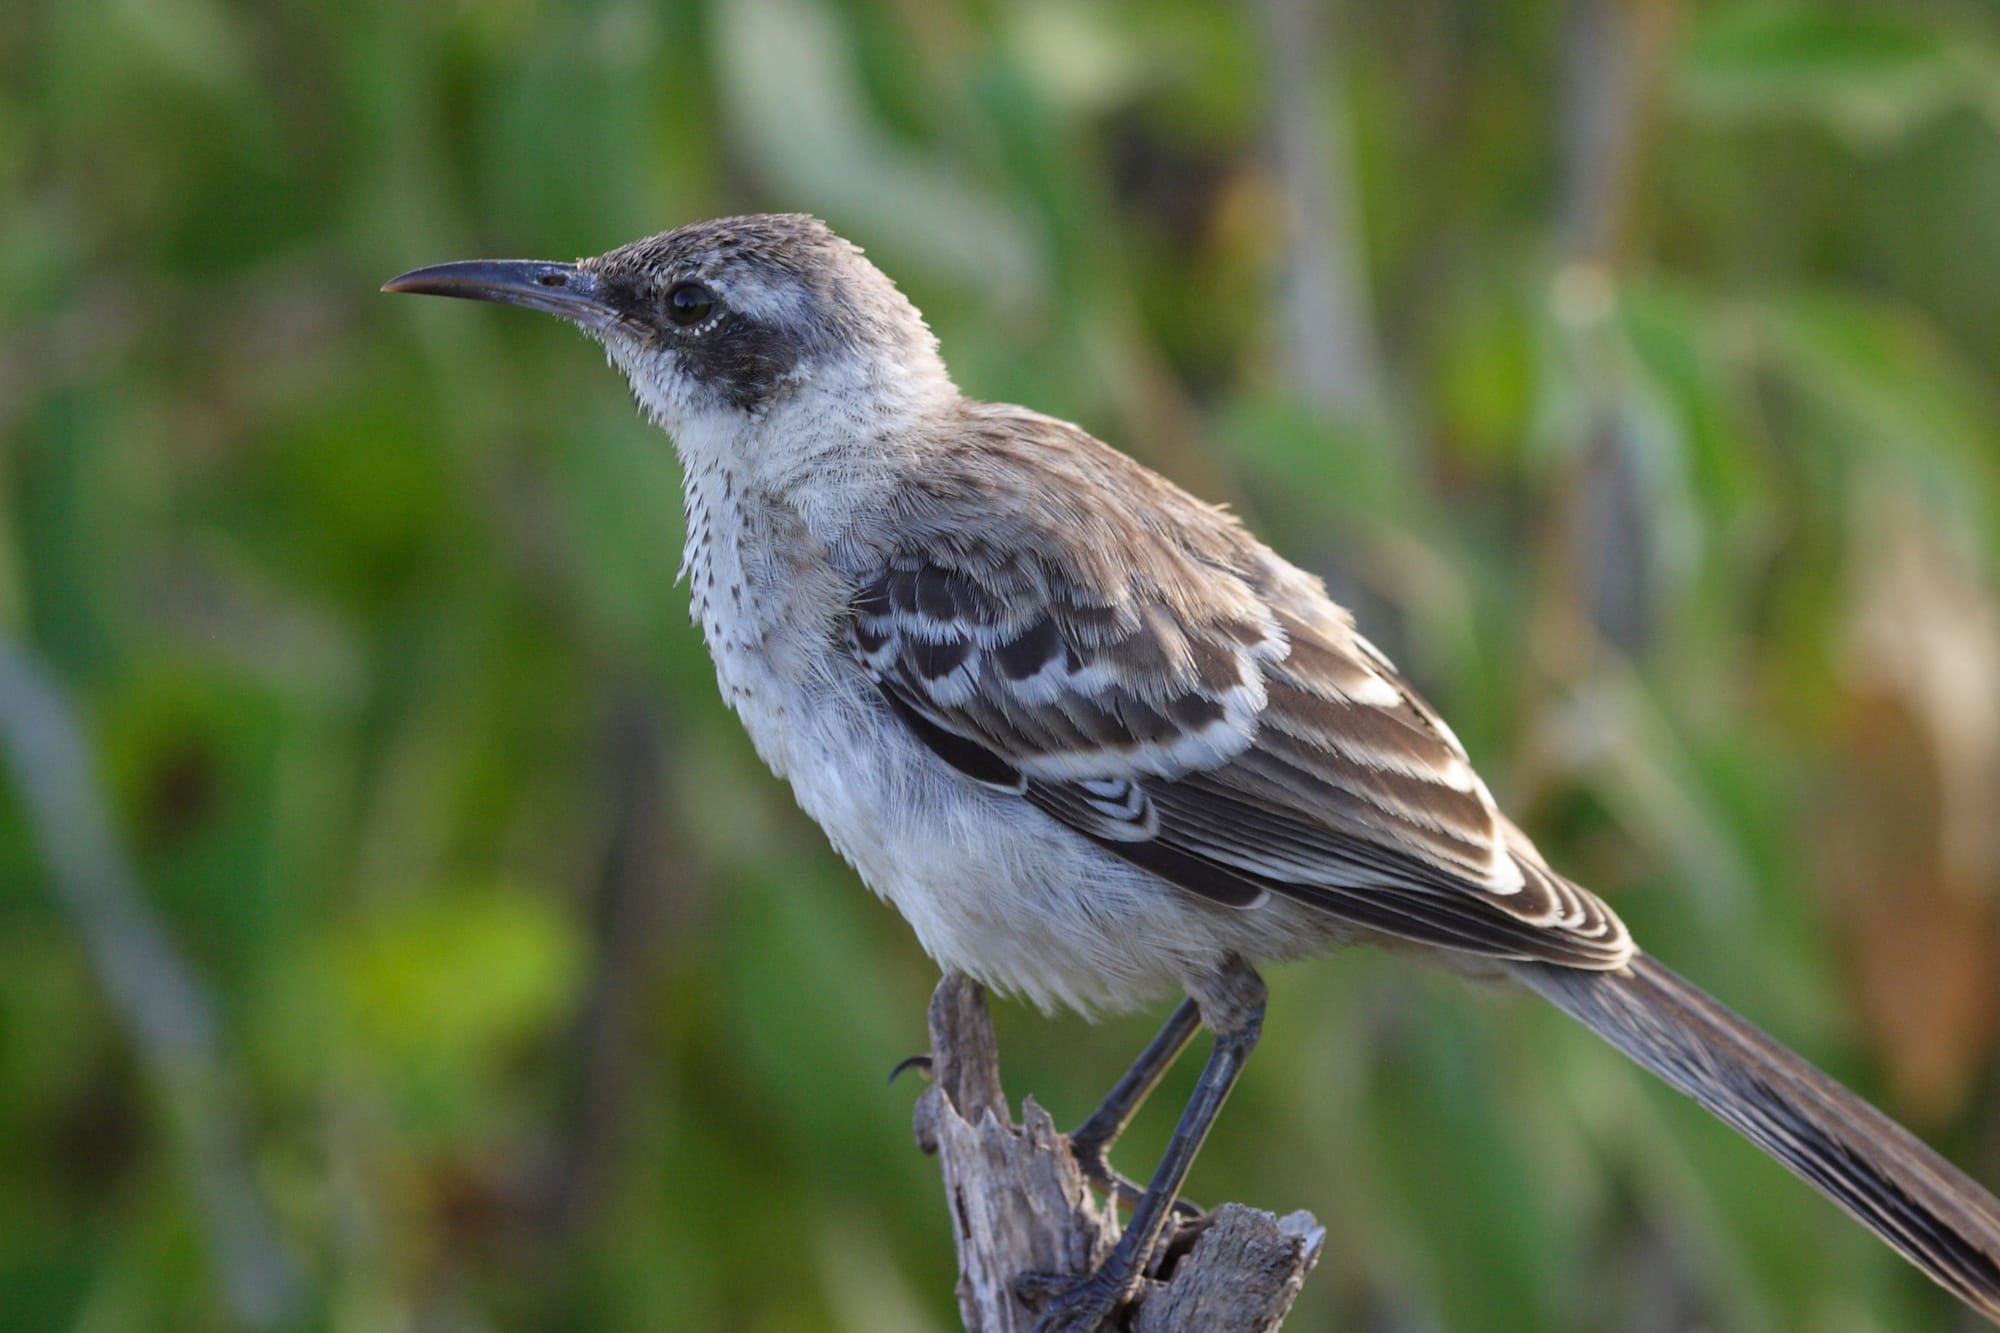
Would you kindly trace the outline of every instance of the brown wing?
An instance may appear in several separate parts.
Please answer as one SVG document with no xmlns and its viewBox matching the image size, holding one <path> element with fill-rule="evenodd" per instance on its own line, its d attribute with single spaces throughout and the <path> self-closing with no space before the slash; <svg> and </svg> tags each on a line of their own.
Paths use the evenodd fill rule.
<svg viewBox="0 0 2000 1333">
<path fill-rule="evenodd" d="M 1117 854 L 1199 894 L 1246 908 L 1277 891 L 1376 930 L 1470 952 L 1596 968 L 1622 966 L 1632 949 L 1621 922 L 1593 896 L 1551 873 L 1496 808 L 1456 739 L 1313 580 L 1260 547 L 1231 520 L 1077 432 L 1076 452 L 1032 459 L 1035 485 L 973 485 L 1012 456 L 985 449 L 969 483 L 905 516 L 905 541 L 862 577 L 847 630 L 850 649 L 875 679 L 891 709 L 946 762 L 974 779 L 1018 795 Z M 1013 514 L 995 497 L 1032 496 Z M 984 500 L 975 513 L 960 508 L 969 491 Z M 1108 479 L 1122 509 L 1102 501 Z"/>
</svg>

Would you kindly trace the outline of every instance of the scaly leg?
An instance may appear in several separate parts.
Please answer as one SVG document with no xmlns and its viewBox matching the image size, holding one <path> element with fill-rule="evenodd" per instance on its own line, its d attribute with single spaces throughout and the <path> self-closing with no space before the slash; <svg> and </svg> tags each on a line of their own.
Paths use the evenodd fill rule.
<svg viewBox="0 0 2000 1333">
<path fill-rule="evenodd" d="M 1200 1008 L 1191 997 L 1182 1003 L 1093 1114 L 1068 1136 L 1073 1156 L 1086 1177 L 1129 1209 L 1137 1207 L 1144 1190 L 1109 1166 L 1108 1152 L 1140 1107 L 1188 1045 L 1201 1024 Z M 1179 1210 L 1197 1216 L 1199 1210 L 1179 1204 Z"/>
<path fill-rule="evenodd" d="M 1092 1333 L 1132 1294 L 1145 1268 L 1192 1162 L 1258 1039 L 1265 1005 L 1265 990 L 1255 971 L 1233 958 L 1197 994 L 1201 1016 L 1216 1033 L 1214 1047 L 1156 1171 L 1113 1252 L 1095 1272 L 1080 1279 L 1027 1274 L 1021 1282 L 1025 1294 L 1050 1292 L 1049 1302 L 1036 1326 L 1037 1333 Z"/>
</svg>

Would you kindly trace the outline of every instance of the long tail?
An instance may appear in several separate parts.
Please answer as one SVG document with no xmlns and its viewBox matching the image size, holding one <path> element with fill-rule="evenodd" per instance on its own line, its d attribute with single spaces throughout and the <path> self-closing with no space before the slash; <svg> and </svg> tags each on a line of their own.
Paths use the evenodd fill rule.
<svg viewBox="0 0 2000 1333">
<path fill-rule="evenodd" d="M 1626 973 L 1589 972 L 1540 964 L 1517 964 L 1516 977 L 1735 1129 L 1828 1196 L 1938 1282 L 1988 1318 L 2000 1324 L 2000 1201 L 1898 1125 L 1671 971 L 1641 954 Z"/>
</svg>

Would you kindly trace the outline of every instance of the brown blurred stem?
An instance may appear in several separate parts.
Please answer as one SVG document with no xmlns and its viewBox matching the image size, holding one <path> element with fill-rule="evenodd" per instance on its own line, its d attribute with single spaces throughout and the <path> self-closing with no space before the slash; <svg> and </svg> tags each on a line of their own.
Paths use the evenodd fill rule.
<svg viewBox="0 0 2000 1333">
<path fill-rule="evenodd" d="M 239 1102 L 240 1082 L 225 1061 L 212 1000 L 145 900 L 111 824 L 72 711 L 52 677 L 19 646 L 0 636 L 0 748 L 45 864 L 50 886 L 78 930 L 98 980 L 163 1099 L 209 1241 L 228 1306 L 240 1326 L 271 1329 L 295 1321 L 303 1308 L 300 1268 L 285 1246 L 253 1173 L 249 1137 Z"/>
<path fill-rule="evenodd" d="M 669 904 L 673 876 L 665 874 L 656 822 L 662 803 L 665 765 L 664 722 L 650 694 L 628 686 L 614 687 L 604 729 L 603 788 L 611 813 L 590 913 L 594 955 L 588 986 L 565 1045 L 576 1066 L 571 1098 L 545 1172 L 531 1189 L 540 1222 L 555 1239 L 576 1235 L 596 1212 L 626 1150 L 633 1096 L 634 1027 L 658 945 L 660 921 Z"/>
<path fill-rule="evenodd" d="M 1346 135 L 1343 77 L 1326 36 L 1324 8 L 1313 0 L 1259 0 L 1256 6 L 1270 80 L 1270 136 L 1285 218 L 1285 247 L 1278 302 L 1282 322 L 1277 338 L 1290 385 L 1312 407 L 1341 417 L 1371 417 L 1380 405 L 1378 368 L 1359 221 L 1359 206 Z"/>
<path fill-rule="evenodd" d="M 1631 225 L 1645 145 L 1652 126 L 1669 35 L 1675 18 L 1676 0 L 1571 0 L 1567 14 L 1561 118 L 1562 172 L 1558 217 L 1564 260 L 1617 266 Z"/>
<path fill-rule="evenodd" d="M 940 1159 L 960 1264 L 957 1298 L 967 1333 L 1028 1333 L 1037 1316 L 1015 1293 L 1015 1280 L 1025 1273 L 1085 1273 L 1107 1257 L 1120 1235 L 1115 1210 L 1094 1197 L 1065 1137 L 1031 1098 L 1024 1103 L 1022 1124 L 1014 1125 L 999 1078 L 997 1049 L 982 987 L 956 972 L 941 979 L 930 1006 L 932 1086 L 920 1097 L 914 1118 L 918 1145 Z M 1140 1333 L 1258 1333 L 1278 1328 L 1324 1246 L 1324 1231 L 1307 1212 L 1282 1218 L 1238 1204 L 1224 1204 L 1164 1245 L 1127 1326 Z"/>
<path fill-rule="evenodd" d="M 1615 319 L 1616 282 L 1638 211 L 1644 177 L 1644 150 L 1654 122 L 1675 0 L 1572 0 L 1567 16 L 1560 132 L 1562 174 L 1554 221 L 1560 244 L 1555 304 L 1568 336 L 1584 399 L 1564 561 L 1576 584 L 1571 593 L 1580 619 L 1557 642 L 1606 644 L 1634 658 L 1648 651 L 1655 631 L 1657 539 L 1642 441 L 1637 438 Z"/>
</svg>

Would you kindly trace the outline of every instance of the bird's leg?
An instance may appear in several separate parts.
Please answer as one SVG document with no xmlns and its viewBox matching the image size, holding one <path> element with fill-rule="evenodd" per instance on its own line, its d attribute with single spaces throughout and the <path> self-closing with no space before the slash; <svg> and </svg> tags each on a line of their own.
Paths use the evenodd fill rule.
<svg viewBox="0 0 2000 1333">
<path fill-rule="evenodd" d="M 1215 1033 L 1214 1047 L 1149 1184 L 1111 1255 L 1092 1273 L 1082 1278 L 1027 1274 L 1018 1283 L 1024 1297 L 1048 1293 L 1048 1303 L 1036 1326 L 1037 1333 L 1092 1333 L 1137 1289 L 1173 1202 L 1204 1139 L 1258 1039 L 1265 1006 L 1266 990 L 1254 970 L 1241 960 L 1232 958 L 1199 988 L 1193 988 L 1201 1017 Z M 1178 1012 L 1169 1026 L 1170 1033 L 1180 1019 Z"/>
<path fill-rule="evenodd" d="M 1068 1137 L 1073 1156 L 1086 1178 L 1130 1209 L 1138 1207 L 1144 1189 L 1116 1171 L 1108 1163 L 1108 1152 L 1140 1107 L 1188 1045 L 1201 1024 L 1200 1007 L 1192 998 L 1183 1001 L 1150 1043 L 1104 1099 L 1103 1103 Z M 1199 1209 L 1177 1204 L 1176 1210 L 1198 1216 Z"/>
</svg>

